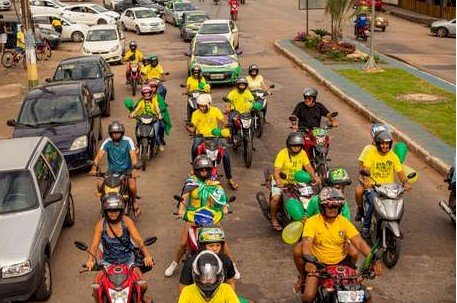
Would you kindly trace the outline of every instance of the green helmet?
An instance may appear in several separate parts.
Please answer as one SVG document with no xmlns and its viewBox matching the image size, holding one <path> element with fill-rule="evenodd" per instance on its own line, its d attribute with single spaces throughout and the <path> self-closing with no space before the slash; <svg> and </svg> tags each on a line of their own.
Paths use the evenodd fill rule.
<svg viewBox="0 0 457 303">
<path fill-rule="evenodd" d="M 158 56 L 157 55 L 153 53 L 154 54 L 151 54 L 148 56 L 149 60 L 154 61 L 152 60 L 157 60 L 158 62 Z"/>
<path fill-rule="evenodd" d="M 351 181 L 347 172 L 344 168 L 337 168 L 329 170 L 329 174 L 328 181 L 332 186 L 336 185 L 340 185 L 344 186 L 352 184 L 351 183 Z"/>
<path fill-rule="evenodd" d="M 208 243 L 218 243 L 225 242 L 225 235 L 224 231 L 220 228 L 216 226 L 211 226 L 213 227 L 204 227 L 200 228 L 198 239 L 199 244 Z"/>
</svg>

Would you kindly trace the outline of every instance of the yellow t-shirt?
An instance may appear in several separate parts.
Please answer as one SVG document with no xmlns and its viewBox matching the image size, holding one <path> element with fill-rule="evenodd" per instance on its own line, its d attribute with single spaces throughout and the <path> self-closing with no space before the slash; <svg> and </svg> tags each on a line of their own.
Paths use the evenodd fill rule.
<svg viewBox="0 0 457 303">
<path fill-rule="evenodd" d="M 308 237 L 313 239 L 312 254 L 321 262 L 328 265 L 336 264 L 342 261 L 346 257 L 345 248 L 345 241 L 358 235 L 359 233 L 352 223 L 341 215 L 338 215 L 332 223 L 325 222 L 322 215 L 318 214 L 306 220 L 303 233 L 303 237 Z"/>
<path fill-rule="evenodd" d="M 163 68 L 159 65 L 155 66 L 157 67 L 152 67 L 152 65 L 148 65 L 143 68 L 142 67 L 141 73 L 145 75 L 145 76 L 148 81 L 154 78 L 155 79 L 159 79 L 160 81 L 164 72 Z"/>
<path fill-rule="evenodd" d="M 135 108 L 134 113 L 135 116 L 139 116 L 147 114 L 152 114 L 158 116 L 159 116 L 159 107 L 157 94 L 155 94 L 152 99 L 152 102 L 147 102 L 143 99 L 140 100 L 137 104 Z"/>
<path fill-rule="evenodd" d="M 372 145 L 374 144 L 368 144 L 370 145 L 366 145 L 360 154 L 358 158 L 358 162 L 359 161 L 363 163 L 365 162 L 365 159 L 368 154 L 369 153 L 373 150 L 376 150 L 376 146 Z"/>
<path fill-rule="evenodd" d="M 196 130 L 196 134 L 201 134 L 205 137 L 214 137 L 211 133 L 213 129 L 218 127 L 218 122 L 224 122 L 224 116 L 222 112 L 219 108 L 215 107 L 210 107 L 206 114 L 199 110 L 194 111 L 191 118 L 191 123 L 195 124 Z"/>
<path fill-rule="evenodd" d="M 249 89 L 247 89 L 241 94 L 239 93 L 237 89 L 233 89 L 233 90 L 229 92 L 228 97 L 232 106 L 232 109 L 236 111 L 241 114 L 250 112 L 252 105 L 254 101 L 254 97 Z"/>
<path fill-rule="evenodd" d="M 366 155 L 364 163 L 364 167 L 370 169 L 371 177 L 379 184 L 395 183 L 395 173 L 401 172 L 403 169 L 399 159 L 397 155 L 393 151 L 389 151 L 386 155 L 381 155 L 376 148 L 373 149 Z M 374 182 L 368 177 L 370 184 Z"/>
<path fill-rule="evenodd" d="M 62 26 L 62 25 L 61 21 L 57 19 L 53 19 L 51 25 L 54 27 Z"/>
<path fill-rule="evenodd" d="M 25 44 L 20 41 L 22 41 L 26 42 L 25 41 L 24 33 L 23 33 L 20 31 L 18 31 L 17 34 L 17 47 L 23 49 L 25 49 Z"/>
<path fill-rule="evenodd" d="M 184 287 L 180 295 L 178 303 L 239 303 L 239 300 L 235 292 L 231 286 L 223 282 L 218 288 L 215 293 L 213 297 L 208 301 L 207 301 L 201 296 L 200 292 L 195 284 Z"/>
<path fill-rule="evenodd" d="M 280 169 L 282 173 L 287 175 L 286 183 L 293 183 L 295 180 L 295 172 L 302 170 L 304 166 L 310 163 L 306 153 L 303 150 L 299 153 L 295 155 L 289 154 L 288 148 L 283 148 L 277 155 L 274 163 L 274 167 Z"/>
<path fill-rule="evenodd" d="M 206 79 L 203 77 L 201 77 L 201 81 L 198 80 L 198 79 L 191 76 L 187 78 L 186 85 L 187 86 L 189 91 L 202 90 L 206 92 L 210 92 L 210 85 L 206 83 Z M 203 86 L 198 84 L 203 83 Z"/>
<path fill-rule="evenodd" d="M 253 91 L 254 90 L 263 90 L 262 84 L 264 80 L 262 76 L 261 75 L 257 75 L 255 78 L 255 79 L 251 76 L 247 76 L 248 86 L 249 90 Z"/>
<path fill-rule="evenodd" d="M 137 49 L 136 48 L 135 53 L 130 50 L 127 51 L 124 56 L 124 61 L 129 62 L 129 61 L 134 61 L 139 63 L 143 61 L 143 56 L 142 52 Z M 135 59 L 131 60 L 131 58 L 134 54 L 134 58 Z"/>
</svg>

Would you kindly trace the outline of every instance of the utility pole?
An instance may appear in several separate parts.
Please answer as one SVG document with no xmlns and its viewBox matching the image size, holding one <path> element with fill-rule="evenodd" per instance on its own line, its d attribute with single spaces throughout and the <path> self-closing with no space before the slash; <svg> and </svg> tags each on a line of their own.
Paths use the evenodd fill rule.
<svg viewBox="0 0 457 303">
<path fill-rule="evenodd" d="M 369 57 L 367 62 L 363 69 L 366 71 L 374 71 L 379 70 L 379 68 L 376 63 L 374 56 L 373 42 L 374 40 L 375 19 L 375 0 L 370 0 L 372 1 L 372 5 L 371 10 L 372 10 L 371 23 L 371 27 L 370 32 L 371 30 L 370 41 L 370 46 Z"/>
<path fill-rule="evenodd" d="M 28 82 L 29 89 L 38 85 L 38 74 L 36 61 L 36 55 L 35 50 L 36 46 L 34 36 L 34 30 L 32 22 L 31 15 L 30 5 L 28 0 L 21 0 L 22 19 L 22 25 L 24 26 L 25 32 L 26 57 L 27 66 Z"/>
</svg>

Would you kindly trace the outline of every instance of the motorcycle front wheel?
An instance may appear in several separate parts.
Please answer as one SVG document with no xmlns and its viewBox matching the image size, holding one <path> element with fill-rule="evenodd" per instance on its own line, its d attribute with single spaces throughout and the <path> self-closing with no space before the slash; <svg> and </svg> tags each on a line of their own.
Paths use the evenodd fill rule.
<svg viewBox="0 0 457 303">
<path fill-rule="evenodd" d="M 256 195 L 256 199 L 258 202 L 261 209 L 263 215 L 268 222 L 272 221 L 271 220 L 271 217 L 269 203 L 266 198 L 264 193 L 262 192 L 257 192 Z"/>
<path fill-rule="evenodd" d="M 137 87 L 137 80 L 135 79 L 131 79 L 131 81 L 132 95 L 134 96 L 136 95 Z"/>
<path fill-rule="evenodd" d="M 260 138 L 262 136 L 263 132 L 263 116 L 261 114 L 257 114 L 255 117 L 256 121 L 256 125 L 255 132 L 257 138 Z"/>
<path fill-rule="evenodd" d="M 142 138 L 141 143 L 141 148 L 140 155 L 142 162 L 142 170 L 144 171 L 146 168 L 146 163 L 148 160 L 148 139 L 146 138 Z"/>
<path fill-rule="evenodd" d="M 245 141 L 244 144 L 244 152 L 243 150 L 244 156 L 244 160 L 245 166 L 246 168 L 250 168 L 252 163 L 253 151 L 253 142 L 251 141 Z"/>
<path fill-rule="evenodd" d="M 383 253 L 382 255 L 382 259 L 386 267 L 390 268 L 394 267 L 397 263 L 400 256 L 400 242 L 398 238 L 393 234 L 391 230 L 387 229 L 386 230 L 386 248 Z"/>
<path fill-rule="evenodd" d="M 453 212 L 455 215 L 456 209 L 456 193 L 455 189 L 452 189 L 450 193 L 449 200 L 449 207 Z M 451 218 L 452 221 L 455 225 L 455 220 Z"/>
</svg>

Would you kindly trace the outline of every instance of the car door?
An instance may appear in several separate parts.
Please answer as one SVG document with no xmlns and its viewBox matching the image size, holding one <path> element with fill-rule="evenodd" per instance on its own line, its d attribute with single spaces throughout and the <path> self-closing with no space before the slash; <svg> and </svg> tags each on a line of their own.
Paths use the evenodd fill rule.
<svg viewBox="0 0 457 303">
<path fill-rule="evenodd" d="M 55 17 L 60 20 L 62 25 L 62 31 L 61 35 L 62 39 L 71 39 L 71 36 L 73 32 L 73 28 L 72 24 L 69 23 L 63 19 L 58 17 Z M 51 19 L 52 21 L 52 18 Z"/>
<path fill-rule="evenodd" d="M 86 110 L 87 115 L 90 126 L 90 131 L 89 138 L 94 137 L 97 143 L 98 137 L 100 133 L 101 124 L 100 115 L 96 116 L 91 116 L 91 112 L 95 111 L 98 106 L 98 105 L 92 97 L 92 95 L 89 90 L 86 86 L 83 86 L 82 93 L 82 98 L 84 107 Z"/>
<path fill-rule="evenodd" d="M 52 30 L 53 28 L 51 24 L 50 19 L 48 16 L 34 16 L 32 17 L 34 24 L 38 24 L 39 28 L 49 29 Z"/>
<path fill-rule="evenodd" d="M 231 41 L 234 48 L 239 46 L 239 31 L 235 23 L 236 22 L 234 22 L 230 20 L 229 22 L 231 34 L 232 36 L 232 41 Z"/>
<path fill-rule="evenodd" d="M 104 77 L 105 87 L 105 96 L 109 97 L 114 90 L 113 79 L 113 73 L 111 72 L 109 64 L 101 57 L 100 58 L 100 62 L 99 62 L 103 77 Z M 108 101 L 109 103 L 109 98 Z"/>
<path fill-rule="evenodd" d="M 165 18 L 165 22 L 172 22 L 173 20 L 173 3 L 171 1 L 166 4 L 166 5 L 164 13 Z"/>
<path fill-rule="evenodd" d="M 84 7 L 85 11 L 85 17 L 89 25 L 90 24 L 97 24 L 98 20 L 105 16 L 102 14 L 100 14 L 91 8 L 89 7 Z"/>
<path fill-rule="evenodd" d="M 134 15 L 132 11 L 131 10 L 127 10 L 125 14 L 126 18 L 124 19 L 124 23 L 127 29 L 129 30 L 133 30 L 135 26 L 134 23 Z"/>
</svg>

